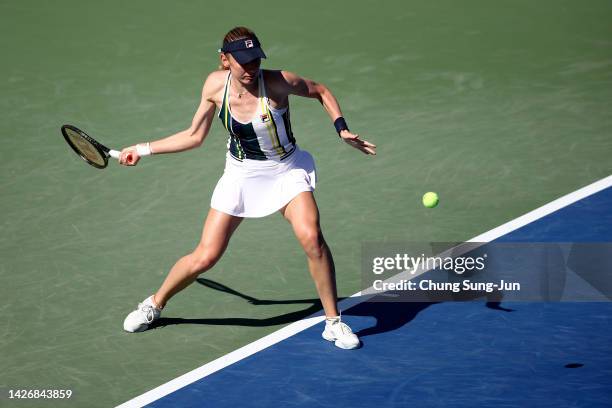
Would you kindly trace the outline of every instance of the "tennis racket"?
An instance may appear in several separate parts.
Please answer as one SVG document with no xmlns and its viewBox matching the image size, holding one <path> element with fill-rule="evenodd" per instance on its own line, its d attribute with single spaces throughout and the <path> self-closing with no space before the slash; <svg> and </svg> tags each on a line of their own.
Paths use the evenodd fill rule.
<svg viewBox="0 0 612 408">
<path fill-rule="evenodd" d="M 62 125 L 61 131 L 66 141 L 73 151 L 87 163 L 99 169 L 104 169 L 108 164 L 109 157 L 119 159 L 120 151 L 110 149 L 97 141 L 88 135 L 83 131 L 72 125 Z M 128 154 L 127 161 L 130 162 L 134 159 L 131 154 Z"/>
</svg>

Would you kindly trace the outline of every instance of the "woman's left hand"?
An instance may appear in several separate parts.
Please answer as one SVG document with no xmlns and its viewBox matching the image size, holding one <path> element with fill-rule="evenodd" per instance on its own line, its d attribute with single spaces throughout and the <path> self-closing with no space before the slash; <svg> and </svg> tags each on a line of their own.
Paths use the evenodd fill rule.
<svg viewBox="0 0 612 408">
<path fill-rule="evenodd" d="M 358 134 L 353 134 L 347 130 L 343 130 L 340 132 L 340 136 L 346 143 L 368 155 L 376 155 L 376 145 L 364 140 L 360 139 Z"/>
</svg>

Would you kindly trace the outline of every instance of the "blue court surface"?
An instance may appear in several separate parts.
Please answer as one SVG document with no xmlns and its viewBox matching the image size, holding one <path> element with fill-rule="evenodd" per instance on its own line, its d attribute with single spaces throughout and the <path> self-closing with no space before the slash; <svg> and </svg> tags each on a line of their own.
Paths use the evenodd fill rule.
<svg viewBox="0 0 612 408">
<path fill-rule="evenodd" d="M 463 407 L 469 406 L 514 407 L 612 407 L 612 302 L 520 302 L 495 304 L 482 302 L 394 303 L 361 302 L 343 312 L 344 319 L 362 339 L 363 345 L 359 350 L 343 351 L 321 340 L 322 322 L 148 403 L 152 407 Z M 608 186 L 496 238 L 506 242 L 612 242 L 612 188 Z"/>
</svg>

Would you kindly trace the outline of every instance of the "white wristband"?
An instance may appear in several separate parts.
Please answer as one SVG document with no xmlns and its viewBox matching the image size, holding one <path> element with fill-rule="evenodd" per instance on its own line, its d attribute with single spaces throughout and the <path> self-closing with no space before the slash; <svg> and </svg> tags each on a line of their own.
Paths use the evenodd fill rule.
<svg viewBox="0 0 612 408">
<path fill-rule="evenodd" d="M 136 146 L 136 150 L 139 156 L 143 157 L 144 156 L 152 155 L 152 151 L 150 147 L 150 143 L 145 143 L 147 144 L 139 144 Z"/>
</svg>

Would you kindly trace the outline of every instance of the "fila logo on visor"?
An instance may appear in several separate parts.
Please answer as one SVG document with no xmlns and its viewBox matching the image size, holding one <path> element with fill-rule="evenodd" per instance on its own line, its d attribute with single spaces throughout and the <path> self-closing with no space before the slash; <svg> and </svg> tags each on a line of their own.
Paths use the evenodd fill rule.
<svg viewBox="0 0 612 408">
<path fill-rule="evenodd" d="M 246 48 L 253 48 L 253 41 L 249 39 L 250 40 L 245 40 L 245 44 Z"/>
</svg>

